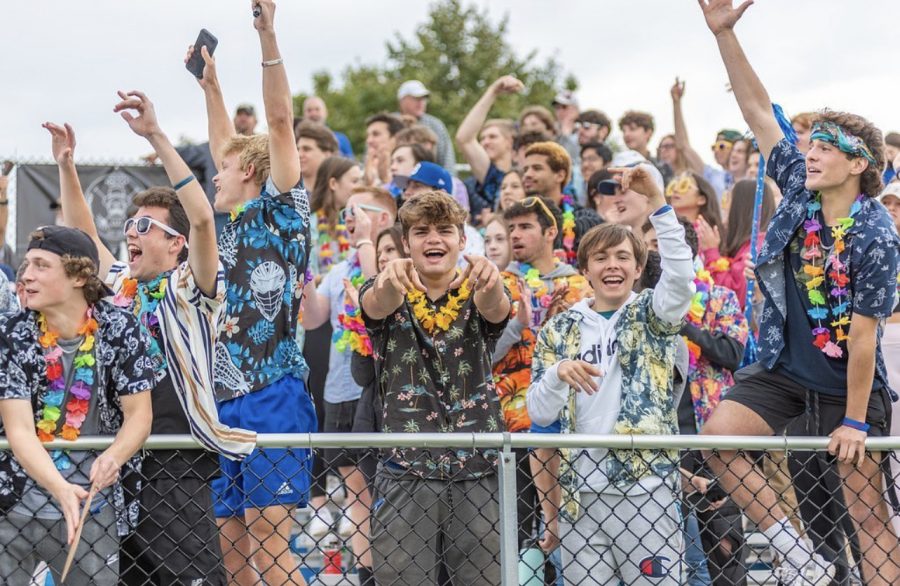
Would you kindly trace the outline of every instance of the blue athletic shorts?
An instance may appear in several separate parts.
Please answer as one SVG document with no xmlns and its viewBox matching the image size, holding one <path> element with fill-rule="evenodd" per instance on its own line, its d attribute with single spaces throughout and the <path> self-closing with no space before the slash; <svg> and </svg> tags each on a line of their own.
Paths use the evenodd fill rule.
<svg viewBox="0 0 900 586">
<path fill-rule="evenodd" d="M 305 506 L 308 498 L 313 455 L 309 449 L 297 448 L 268 448 L 255 450 L 240 463 L 220 456 L 222 475 L 211 482 L 216 518 L 243 516 L 245 508 L 261 508 L 274 505 Z M 224 424 L 262 433 L 309 433 L 317 431 L 317 420 L 313 403 L 302 380 L 291 376 L 286 376 L 260 390 L 219 404 L 219 417 Z"/>
</svg>

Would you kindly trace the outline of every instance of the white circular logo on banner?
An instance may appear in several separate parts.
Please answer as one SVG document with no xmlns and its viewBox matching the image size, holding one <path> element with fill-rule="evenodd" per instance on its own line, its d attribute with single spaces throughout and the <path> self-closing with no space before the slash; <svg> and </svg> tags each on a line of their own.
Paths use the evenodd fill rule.
<svg viewBox="0 0 900 586">
<path fill-rule="evenodd" d="M 117 169 L 110 173 L 94 180 L 85 191 L 85 198 L 93 213 L 94 219 L 99 235 L 110 247 L 114 247 L 124 241 L 123 227 L 127 216 L 128 209 L 134 196 L 146 187 L 127 174 Z"/>
</svg>

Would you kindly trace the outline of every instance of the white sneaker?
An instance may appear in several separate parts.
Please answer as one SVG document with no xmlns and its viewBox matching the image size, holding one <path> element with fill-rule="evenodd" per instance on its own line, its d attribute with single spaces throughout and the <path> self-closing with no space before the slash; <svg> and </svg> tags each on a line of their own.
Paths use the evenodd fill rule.
<svg viewBox="0 0 900 586">
<path fill-rule="evenodd" d="M 780 585 L 787 586 L 827 586 L 832 582 L 835 572 L 835 566 L 818 554 L 813 554 L 802 567 L 797 567 L 790 563 L 787 559 L 783 559 L 780 566 L 775 570 L 774 575 Z"/>
<path fill-rule="evenodd" d="M 338 531 L 340 536 L 345 538 L 351 536 L 357 532 L 357 526 L 347 514 L 343 514 L 340 521 Z"/>
<path fill-rule="evenodd" d="M 314 539 L 321 538 L 330 530 L 334 523 L 334 518 L 332 513 L 328 508 L 324 506 L 313 512 L 310 519 L 305 526 L 305 532 Z"/>
</svg>

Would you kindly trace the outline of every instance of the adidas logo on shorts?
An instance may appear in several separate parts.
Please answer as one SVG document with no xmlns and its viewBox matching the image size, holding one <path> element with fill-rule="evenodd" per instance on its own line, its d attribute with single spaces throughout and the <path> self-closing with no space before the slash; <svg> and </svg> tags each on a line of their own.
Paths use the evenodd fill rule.
<svg viewBox="0 0 900 586">
<path fill-rule="evenodd" d="M 294 493 L 294 489 L 289 482 L 284 482 L 280 487 L 276 493 L 276 496 L 290 495 Z"/>
</svg>

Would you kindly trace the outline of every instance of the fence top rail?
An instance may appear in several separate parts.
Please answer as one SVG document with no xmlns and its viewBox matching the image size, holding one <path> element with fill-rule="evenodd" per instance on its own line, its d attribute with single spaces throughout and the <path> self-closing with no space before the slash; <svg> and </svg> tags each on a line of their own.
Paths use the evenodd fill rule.
<svg viewBox="0 0 900 586">
<path fill-rule="evenodd" d="M 259 434 L 258 446 L 264 448 L 284 447 L 411 448 L 566 448 L 652 449 L 794 450 L 825 450 L 829 442 L 828 437 L 773 437 L 673 435 L 669 436 L 629 435 L 495 433 L 331 433 L 327 434 Z M 157 435 L 148 437 L 143 449 L 196 449 L 201 446 L 189 435 Z M 112 443 L 114 437 L 82 436 L 75 442 L 57 440 L 44 445 L 49 449 L 104 449 Z M 874 451 L 900 449 L 900 437 L 867 438 L 867 449 Z M 10 450 L 9 442 L 4 437 L 0 441 L 0 450 Z"/>
</svg>

